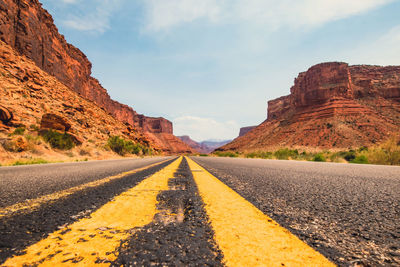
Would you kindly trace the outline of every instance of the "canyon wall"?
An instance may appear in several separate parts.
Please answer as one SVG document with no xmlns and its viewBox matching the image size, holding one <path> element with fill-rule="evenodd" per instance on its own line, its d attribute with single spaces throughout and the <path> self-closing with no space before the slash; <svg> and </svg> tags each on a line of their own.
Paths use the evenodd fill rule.
<svg viewBox="0 0 400 267">
<path fill-rule="evenodd" d="M 55 77 L 66 86 L 80 95 L 84 98 L 90 100 L 120 121 L 127 123 L 137 130 L 148 135 L 149 139 L 154 140 L 153 146 L 160 149 L 167 148 L 167 152 L 174 151 L 169 148 L 175 145 L 186 148 L 181 152 L 188 152 L 187 147 L 176 138 L 161 136 L 160 134 L 172 135 L 173 133 L 171 122 L 163 118 L 153 118 L 140 115 L 130 107 L 120 103 L 111 99 L 105 88 L 103 88 L 99 81 L 91 76 L 92 65 L 84 53 L 66 41 L 63 35 L 59 33 L 50 14 L 46 10 L 42 8 L 42 4 L 37 0 L 0 0 L 0 40 L 9 45 L 20 54 L 25 56 L 50 75 Z M 173 139 L 173 144 L 164 144 L 162 143 Z M 179 148 L 175 151 L 179 152 Z"/>
<path fill-rule="evenodd" d="M 268 113 L 267 120 L 250 132 L 236 139 L 231 143 L 221 148 L 221 150 L 257 150 L 283 146 L 296 147 L 343 148 L 373 145 L 382 141 L 389 136 L 400 132 L 400 66 L 389 66 L 385 67 L 362 65 L 350 66 L 346 63 L 336 62 L 329 62 L 316 65 L 299 74 L 290 90 L 290 94 L 268 102 Z"/>
<path fill-rule="evenodd" d="M 63 35 L 59 34 L 51 15 L 43 8 L 41 3 L 37 0 L 0 0 L 0 39 L 14 48 L 16 51 L 32 60 L 42 69 L 85 98 L 92 101 L 101 107 L 121 121 L 128 123 L 133 126 L 138 126 L 140 119 L 142 123 L 148 121 L 152 123 L 157 119 L 152 118 L 148 120 L 144 120 L 138 117 L 138 115 L 132 108 L 111 99 L 106 90 L 101 85 L 97 79 L 91 77 L 91 71 L 92 65 L 84 53 L 66 41 Z M 165 119 L 160 118 L 160 124 L 166 124 Z M 147 127 L 144 123 L 144 129 L 152 129 L 152 126 Z"/>
</svg>

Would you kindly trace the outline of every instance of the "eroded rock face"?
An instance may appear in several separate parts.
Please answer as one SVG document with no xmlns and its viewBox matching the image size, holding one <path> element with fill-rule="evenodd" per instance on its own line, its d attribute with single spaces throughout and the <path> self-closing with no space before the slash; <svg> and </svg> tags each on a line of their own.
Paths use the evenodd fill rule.
<svg viewBox="0 0 400 267">
<path fill-rule="evenodd" d="M 40 127 L 41 130 L 46 129 L 58 130 L 59 131 L 66 132 L 71 128 L 71 124 L 69 123 L 63 118 L 62 117 L 55 114 L 47 113 L 42 116 Z"/>
<path fill-rule="evenodd" d="M 95 78 L 91 77 L 91 71 L 92 65 L 84 53 L 72 45 L 66 42 L 65 38 L 58 31 L 51 16 L 47 11 L 43 9 L 41 3 L 36 0 L 0 0 L 0 39 L 13 47 L 16 51 L 32 60 L 42 69 L 59 80 L 68 87 L 77 92 L 87 99 L 91 100 L 123 122 L 127 122 L 132 125 L 135 125 L 137 113 L 133 109 L 126 105 L 121 104 L 111 99 L 107 92 Z"/>
<path fill-rule="evenodd" d="M 156 133 L 162 133 L 173 134 L 173 127 L 172 122 L 169 121 L 163 118 L 158 118 L 148 117 L 143 115 L 139 115 L 138 118 L 139 125 L 145 132 Z"/>
<path fill-rule="evenodd" d="M 400 133 L 400 66 L 390 66 L 386 67 L 361 65 L 357 66 L 350 66 L 346 63 L 333 62 L 319 64 L 312 67 L 307 71 L 299 74 L 290 90 L 291 94 L 268 102 L 268 119 L 255 129 L 225 146 L 220 150 L 240 150 L 244 151 L 268 149 L 283 147 L 302 147 L 343 148 L 368 146 L 379 143 L 392 134 Z"/>
<path fill-rule="evenodd" d="M 251 131 L 252 130 L 258 126 L 249 126 L 247 127 L 243 127 L 241 128 L 239 133 L 239 137 L 244 135 Z"/>
<path fill-rule="evenodd" d="M 91 76 L 91 71 L 92 65 L 83 52 L 66 41 L 63 35 L 59 34 L 58 30 L 51 16 L 47 11 L 43 9 L 41 3 L 37 0 L 0 0 L 0 39 L 12 47 L 19 53 L 30 59 L 43 70 L 49 74 L 55 77 L 65 85 L 85 98 L 92 101 L 119 120 L 129 124 L 138 131 L 155 133 L 161 133 L 172 134 L 172 123 L 163 118 L 148 118 L 142 115 L 138 115 L 137 112 L 128 106 L 112 100 L 106 90 L 102 86 L 99 81 Z M 26 81 L 31 79 L 22 70 L 15 73 L 20 79 Z M 37 83 L 33 82 L 30 85 L 32 89 L 40 90 L 41 86 L 38 80 Z"/>
<path fill-rule="evenodd" d="M 6 124 L 12 120 L 13 118 L 13 114 L 9 109 L 5 107 L 0 105 L 0 121 L 5 124 Z"/>
</svg>

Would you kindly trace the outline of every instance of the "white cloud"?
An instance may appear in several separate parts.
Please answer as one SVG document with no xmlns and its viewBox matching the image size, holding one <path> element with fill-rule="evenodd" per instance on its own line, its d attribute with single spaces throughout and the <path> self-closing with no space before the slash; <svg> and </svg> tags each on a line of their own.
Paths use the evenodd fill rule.
<svg viewBox="0 0 400 267">
<path fill-rule="evenodd" d="M 115 11 L 119 8 L 121 0 L 93 0 L 86 3 L 88 8 L 83 8 L 79 14 L 70 15 L 69 18 L 64 20 L 63 22 L 65 26 L 81 31 L 84 31 L 102 33 L 106 31 L 106 30 L 110 28 L 110 23 L 111 17 Z M 66 3 L 74 4 L 77 3 L 77 0 L 62 0 Z"/>
<path fill-rule="evenodd" d="M 181 23 L 191 22 L 199 18 L 205 18 L 214 21 L 220 14 L 220 9 L 221 7 L 218 0 L 166 0 L 150 0 L 143 2 L 147 8 L 149 19 L 149 23 L 146 28 L 153 31 L 157 31 L 171 27 Z"/>
<path fill-rule="evenodd" d="M 206 0 L 199 1 L 195 0 L 149 0 L 144 2 L 147 14 L 147 24 L 146 29 L 152 31 L 156 31 L 166 30 L 178 25 L 192 22 L 198 19 L 205 19 L 211 22 L 234 23 L 241 23 L 245 22 L 261 26 L 271 30 L 275 30 L 281 27 L 288 27 L 317 26 L 330 21 L 341 19 L 361 13 L 396 0 L 300 0 L 296 1 L 290 0 Z"/>
<path fill-rule="evenodd" d="M 68 4 L 72 4 L 77 2 L 79 0 L 63 0 L 61 1 Z"/>
<path fill-rule="evenodd" d="M 198 141 L 202 141 L 212 139 L 232 139 L 237 137 L 239 132 L 239 126 L 235 121 L 231 121 L 219 122 L 213 119 L 209 118 L 204 118 L 192 116 L 182 116 L 184 117 L 179 117 L 173 120 L 174 130 L 174 134 L 178 136 L 184 135 L 188 135 L 194 140 Z"/>
</svg>

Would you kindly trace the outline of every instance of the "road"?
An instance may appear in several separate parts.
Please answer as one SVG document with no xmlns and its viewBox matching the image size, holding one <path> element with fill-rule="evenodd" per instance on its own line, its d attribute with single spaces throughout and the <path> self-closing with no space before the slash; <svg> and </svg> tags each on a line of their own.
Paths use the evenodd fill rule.
<svg viewBox="0 0 400 267">
<path fill-rule="evenodd" d="M 107 161 L 0 168 L 0 265 L 13 266 L 46 264 L 51 266 L 66 265 L 147 266 L 155 265 L 168 266 L 246 266 L 354 266 L 361 263 L 383 266 L 395 266 L 400 264 L 400 167 L 247 159 L 237 159 L 202 157 L 159 157 L 161 158 Z"/>
<path fill-rule="evenodd" d="M 285 161 L 254 159 L 202 158 L 195 158 L 196 161 L 258 208 L 322 253 L 342 265 L 363 261 L 375 265 L 400 265 L 400 167 L 328 163 Z"/>
</svg>

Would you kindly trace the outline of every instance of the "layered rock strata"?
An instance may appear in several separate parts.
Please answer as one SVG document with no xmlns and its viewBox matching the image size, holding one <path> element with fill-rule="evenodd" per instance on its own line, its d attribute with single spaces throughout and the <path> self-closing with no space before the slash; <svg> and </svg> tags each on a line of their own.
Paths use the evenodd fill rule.
<svg viewBox="0 0 400 267">
<path fill-rule="evenodd" d="M 333 62 L 319 64 L 312 67 L 307 71 L 299 74 L 290 90 L 291 94 L 268 102 L 268 116 L 266 121 L 245 135 L 236 139 L 231 143 L 225 146 L 220 150 L 238 150 L 249 151 L 271 149 L 285 146 L 292 147 L 341 148 L 368 146 L 379 143 L 391 135 L 400 132 L 400 66 L 390 66 L 386 67 L 361 65 L 351 66 L 345 63 Z"/>
</svg>

